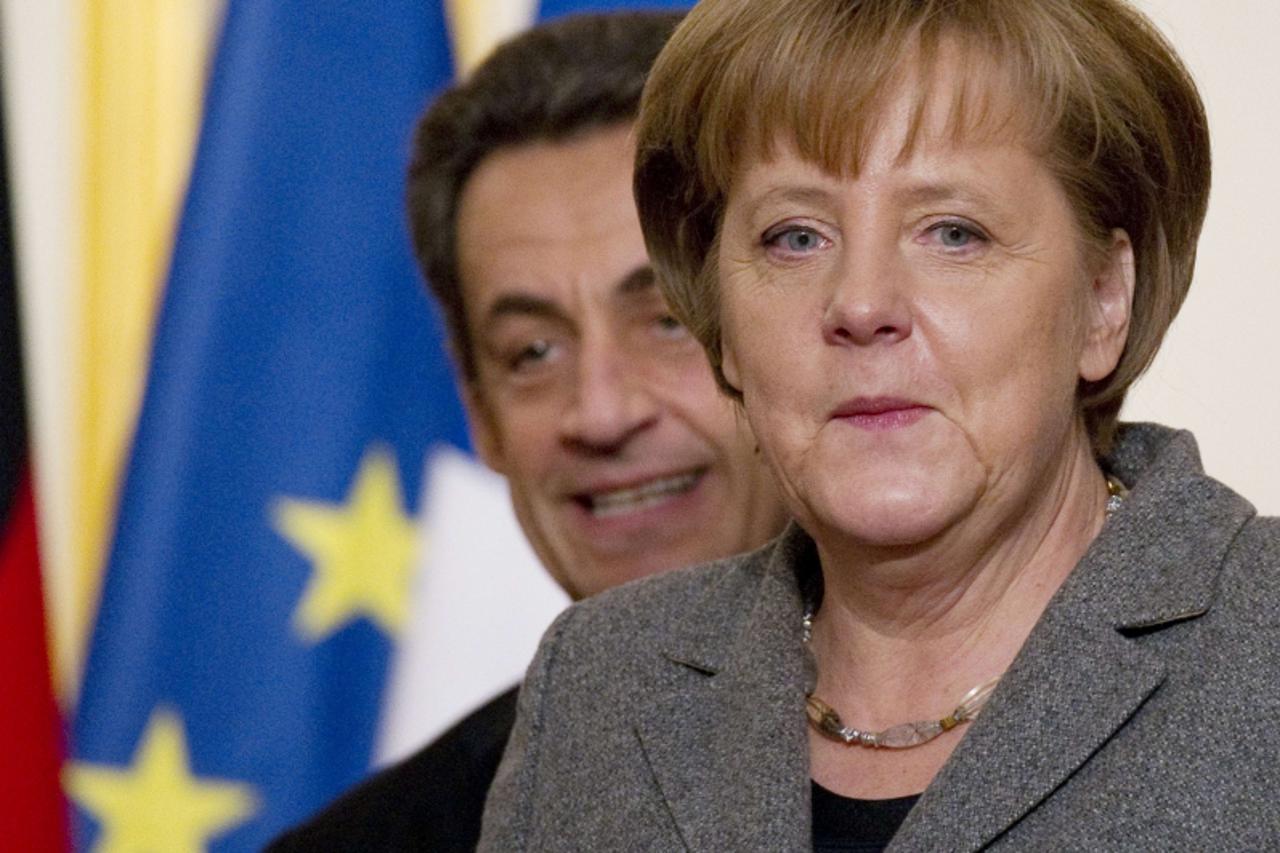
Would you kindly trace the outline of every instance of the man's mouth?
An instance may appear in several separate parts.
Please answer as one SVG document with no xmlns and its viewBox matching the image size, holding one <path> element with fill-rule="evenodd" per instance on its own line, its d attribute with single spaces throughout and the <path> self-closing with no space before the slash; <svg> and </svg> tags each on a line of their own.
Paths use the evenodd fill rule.
<svg viewBox="0 0 1280 853">
<path fill-rule="evenodd" d="M 696 471 L 655 479 L 637 486 L 580 496 L 578 500 L 595 518 L 607 518 L 643 510 L 690 491 L 695 487 L 705 473 L 705 468 Z"/>
</svg>

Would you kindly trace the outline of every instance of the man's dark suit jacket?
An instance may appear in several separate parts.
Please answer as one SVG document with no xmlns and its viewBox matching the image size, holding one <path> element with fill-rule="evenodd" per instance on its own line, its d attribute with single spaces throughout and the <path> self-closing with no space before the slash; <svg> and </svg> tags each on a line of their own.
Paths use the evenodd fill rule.
<svg viewBox="0 0 1280 853">
<path fill-rule="evenodd" d="M 513 687 L 463 719 L 438 739 L 400 763 L 384 769 L 352 789 L 307 822 L 280 837 L 267 849 L 273 853 L 304 851 L 474 851 L 479 838 L 484 801 L 514 723 L 517 689 Z"/>
</svg>

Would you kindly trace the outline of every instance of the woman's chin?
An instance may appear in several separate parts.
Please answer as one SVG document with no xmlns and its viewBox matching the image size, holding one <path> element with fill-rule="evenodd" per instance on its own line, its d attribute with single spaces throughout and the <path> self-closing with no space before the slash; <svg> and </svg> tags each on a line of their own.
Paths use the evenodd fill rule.
<svg viewBox="0 0 1280 853">
<path fill-rule="evenodd" d="M 835 524 L 833 532 L 845 541 L 866 548 L 904 548 L 924 544 L 934 539 L 947 529 L 947 524 L 932 518 L 915 516 L 910 518 L 899 517 L 889 518 L 866 517 Z"/>
<path fill-rule="evenodd" d="M 826 532 L 844 542 L 866 548 L 895 548 L 925 544 L 939 537 L 963 519 L 972 508 L 978 493 L 977 489 L 942 490 L 936 482 L 933 488 L 914 492 L 879 493 L 870 489 L 836 502 L 829 503 L 827 511 L 812 504 L 808 507 L 812 517 Z"/>
</svg>

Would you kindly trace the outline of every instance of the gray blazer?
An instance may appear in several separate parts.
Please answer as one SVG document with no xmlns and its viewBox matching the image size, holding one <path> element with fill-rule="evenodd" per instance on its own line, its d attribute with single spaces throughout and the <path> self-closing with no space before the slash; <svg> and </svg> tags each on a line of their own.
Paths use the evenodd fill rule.
<svg viewBox="0 0 1280 853">
<path fill-rule="evenodd" d="M 889 850 L 1280 850 L 1280 522 L 1258 518 L 1245 500 L 1203 474 L 1192 435 L 1143 424 L 1125 428 L 1108 466 L 1132 491 L 1050 604 L 986 707 L 907 818 Z M 795 526 L 756 553 L 628 585 L 570 608 L 548 630 L 522 689 L 517 723 L 486 807 L 481 850 L 797 851 L 810 849 L 810 786 L 804 697 L 814 680 L 813 663 L 800 635 L 802 604 L 795 571 L 816 561 L 811 541 Z"/>
</svg>

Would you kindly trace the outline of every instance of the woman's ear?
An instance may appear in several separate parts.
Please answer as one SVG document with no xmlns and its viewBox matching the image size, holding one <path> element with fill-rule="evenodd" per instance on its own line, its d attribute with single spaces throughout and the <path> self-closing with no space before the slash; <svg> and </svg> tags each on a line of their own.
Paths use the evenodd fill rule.
<svg viewBox="0 0 1280 853">
<path fill-rule="evenodd" d="M 741 386 L 738 367 L 732 348 L 722 332 L 720 343 L 720 372 L 724 382 L 731 388 L 741 393 Z"/>
<path fill-rule="evenodd" d="M 1086 335 L 1079 363 L 1079 374 L 1085 381 L 1099 381 L 1109 375 L 1116 367 L 1126 344 L 1131 316 L 1135 283 L 1133 248 L 1128 234 L 1122 229 L 1113 229 L 1111 236 L 1111 242 L 1103 262 L 1091 279 L 1086 308 Z"/>
<path fill-rule="evenodd" d="M 738 369 L 731 348 L 727 347 L 722 347 L 721 358 L 721 372 L 726 383 L 733 388 L 740 388 L 738 377 Z"/>
</svg>

